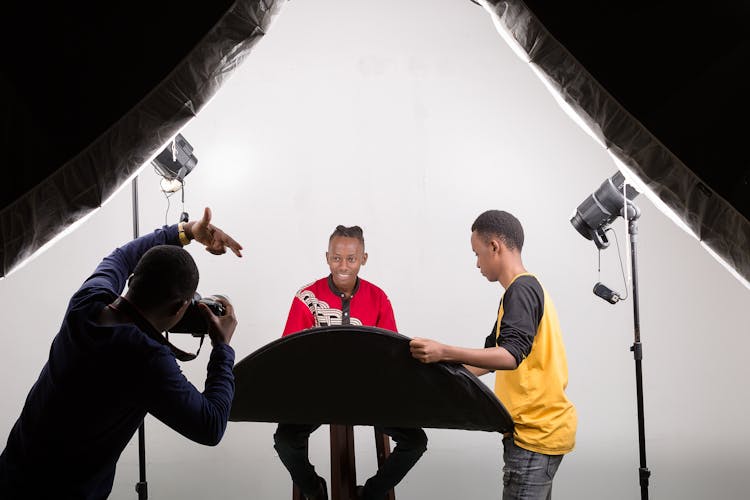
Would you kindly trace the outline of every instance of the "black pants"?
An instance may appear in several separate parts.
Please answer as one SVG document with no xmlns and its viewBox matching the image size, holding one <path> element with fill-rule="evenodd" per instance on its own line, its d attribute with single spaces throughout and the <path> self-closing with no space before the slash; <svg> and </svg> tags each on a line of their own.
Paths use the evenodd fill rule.
<svg viewBox="0 0 750 500">
<path fill-rule="evenodd" d="M 382 432 L 388 435 L 396 442 L 396 446 L 374 476 L 367 480 L 364 486 L 364 498 L 368 500 L 382 500 L 388 491 L 397 485 L 415 464 L 426 450 L 427 436 L 421 428 L 377 428 Z M 320 426 L 305 424 L 279 424 L 274 437 L 274 446 L 281 460 L 289 472 L 293 481 L 305 496 L 313 496 L 318 490 L 319 478 L 308 458 L 308 448 L 309 436 Z"/>
</svg>

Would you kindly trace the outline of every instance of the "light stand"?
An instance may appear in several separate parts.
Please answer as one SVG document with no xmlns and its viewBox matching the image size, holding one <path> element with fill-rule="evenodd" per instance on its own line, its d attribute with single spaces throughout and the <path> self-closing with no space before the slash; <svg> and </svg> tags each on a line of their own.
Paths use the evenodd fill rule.
<svg viewBox="0 0 750 500">
<path fill-rule="evenodd" d="M 193 148 L 181 134 L 177 134 L 168 146 L 152 161 L 156 170 L 164 179 L 178 182 L 182 193 L 183 211 L 180 217 L 180 222 L 188 222 L 188 216 L 184 209 L 184 178 L 191 172 L 198 162 L 197 158 L 192 154 Z M 145 444 L 145 418 L 138 430 L 139 480 L 136 484 L 135 489 L 138 495 L 138 500 L 148 500 L 148 487 L 146 477 Z M 133 239 L 139 238 L 138 189 L 138 175 L 132 180 L 133 235 Z"/>
<path fill-rule="evenodd" d="M 579 205 L 570 221 L 576 230 L 584 237 L 593 241 L 600 251 L 610 245 L 605 233 L 610 224 L 619 216 L 626 219 L 630 236 L 634 325 L 634 342 L 630 349 L 633 353 L 635 365 L 640 464 L 639 471 L 639 482 L 642 500 L 647 500 L 650 473 L 646 463 L 646 456 L 642 368 L 643 348 L 641 343 L 640 330 L 636 243 L 638 232 L 637 221 L 642 213 L 632 201 L 639 193 L 626 183 L 623 174 L 618 171 L 611 177 L 605 180 L 597 190 Z M 595 294 L 613 304 L 622 299 L 618 294 L 614 293 L 601 283 L 597 283 L 594 288 Z"/>
<path fill-rule="evenodd" d="M 639 302 L 638 287 L 636 245 L 638 230 L 637 221 L 641 212 L 633 205 L 629 205 L 637 209 L 631 211 L 627 210 L 628 231 L 630 236 L 632 272 L 633 311 L 634 319 L 634 342 L 630 349 L 633 353 L 635 365 L 638 423 L 640 465 L 639 470 L 639 481 L 642 499 L 648 499 L 648 491 L 650 472 L 647 466 L 645 436 L 645 421 L 643 395 L 643 382 L 642 367 L 643 349 L 640 336 Z"/>
<path fill-rule="evenodd" d="M 135 487 L 139 500 L 146 500 L 148 496 L 146 476 L 145 451 L 145 419 L 139 427 L 138 432 L 139 458 L 139 481 Z M 139 238 L 138 190 L 138 175 L 132 180 L 133 235 L 133 239 Z"/>
</svg>

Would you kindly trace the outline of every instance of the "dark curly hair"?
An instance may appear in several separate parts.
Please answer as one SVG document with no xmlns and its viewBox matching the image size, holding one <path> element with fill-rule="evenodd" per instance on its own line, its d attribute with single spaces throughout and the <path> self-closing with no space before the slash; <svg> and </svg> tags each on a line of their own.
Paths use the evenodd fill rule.
<svg viewBox="0 0 750 500">
<path fill-rule="evenodd" d="M 486 243 L 493 236 L 499 237 L 509 249 L 516 249 L 520 252 L 522 249 L 524 241 L 524 234 L 522 226 L 519 220 L 514 216 L 507 212 L 499 210 L 488 210 L 477 217 L 471 227 L 472 232 L 476 232 Z"/>
<path fill-rule="evenodd" d="M 178 301 L 182 301 L 192 298 L 197 288 L 199 277 L 198 269 L 191 255 L 180 247 L 168 245 L 160 245 L 149 249 L 141 258 L 135 268 L 129 280 L 129 289 L 128 294 L 135 305 L 147 310 Z"/>
</svg>

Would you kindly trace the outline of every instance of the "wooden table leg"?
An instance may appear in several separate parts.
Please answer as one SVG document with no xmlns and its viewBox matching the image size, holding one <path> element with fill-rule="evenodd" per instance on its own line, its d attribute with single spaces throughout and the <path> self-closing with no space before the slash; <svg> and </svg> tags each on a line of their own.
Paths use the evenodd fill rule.
<svg viewBox="0 0 750 500">
<path fill-rule="evenodd" d="M 354 438 L 353 427 L 349 425 L 330 424 L 331 468 L 331 500 L 355 500 L 356 478 L 356 468 L 354 448 Z"/>
<path fill-rule="evenodd" d="M 293 500 L 305 500 L 301 492 L 301 491 L 297 485 L 293 483 L 293 497 L 292 495 Z"/>
</svg>

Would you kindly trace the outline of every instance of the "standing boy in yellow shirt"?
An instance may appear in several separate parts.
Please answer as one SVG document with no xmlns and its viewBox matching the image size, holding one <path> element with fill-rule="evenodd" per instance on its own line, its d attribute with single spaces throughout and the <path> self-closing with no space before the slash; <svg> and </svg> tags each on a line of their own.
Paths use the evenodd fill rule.
<svg viewBox="0 0 750 500">
<path fill-rule="evenodd" d="M 416 338 L 410 342 L 411 356 L 425 363 L 444 362 L 462 363 L 477 376 L 496 370 L 495 393 L 510 413 L 514 423 L 514 431 L 504 437 L 503 500 L 520 499 L 551 499 L 552 481 L 563 456 L 574 448 L 577 417 L 575 408 L 565 395 L 568 375 L 566 355 L 556 311 L 548 295 L 535 276 L 527 272 L 521 258 L 524 235 L 522 226 L 516 217 L 504 211 L 491 210 L 481 214 L 472 225 L 471 244 L 481 273 L 491 282 L 499 282 L 505 290 L 501 299 L 496 324 L 483 349 L 466 348 L 447 345 L 428 339 Z"/>
</svg>

